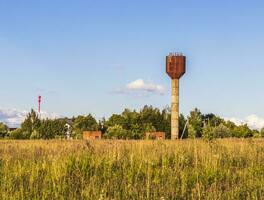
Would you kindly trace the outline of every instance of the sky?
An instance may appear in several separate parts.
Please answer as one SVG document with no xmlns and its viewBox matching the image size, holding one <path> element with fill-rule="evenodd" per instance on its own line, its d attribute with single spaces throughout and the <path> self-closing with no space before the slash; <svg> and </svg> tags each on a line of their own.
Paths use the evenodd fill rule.
<svg viewBox="0 0 264 200">
<path fill-rule="evenodd" d="M 173 0 L 76 0 L 72 1 L 58 0 L 0 0 L 0 120 L 12 125 L 17 125 L 31 108 L 37 109 L 37 96 L 42 95 L 42 112 L 47 116 L 74 116 L 91 113 L 98 119 L 109 116 L 114 113 L 120 113 L 124 108 L 139 109 L 146 105 L 152 105 L 161 109 L 170 105 L 170 79 L 165 72 L 165 56 L 171 52 L 182 52 L 187 58 L 187 71 L 180 81 L 180 110 L 185 116 L 197 106 L 203 113 L 214 113 L 220 116 L 238 122 L 249 122 L 258 128 L 264 125 L 264 96 L 263 87 L 264 61 L 263 57 L 264 47 L 264 1 L 224 0 L 219 1 L 205 0 L 187 0 L 183 1 Z"/>
</svg>

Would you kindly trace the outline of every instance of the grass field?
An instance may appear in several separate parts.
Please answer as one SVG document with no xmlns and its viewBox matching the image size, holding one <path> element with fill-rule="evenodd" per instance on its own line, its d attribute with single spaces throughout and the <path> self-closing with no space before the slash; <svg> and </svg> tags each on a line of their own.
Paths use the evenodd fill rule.
<svg viewBox="0 0 264 200">
<path fill-rule="evenodd" d="M 88 142 L 84 141 L 0 141 L 0 199 L 121 199 L 264 199 L 264 140 L 258 139 L 226 139 L 207 143 L 201 140 L 167 141 L 116 141 L 112 140 L 92 141 Z"/>
</svg>

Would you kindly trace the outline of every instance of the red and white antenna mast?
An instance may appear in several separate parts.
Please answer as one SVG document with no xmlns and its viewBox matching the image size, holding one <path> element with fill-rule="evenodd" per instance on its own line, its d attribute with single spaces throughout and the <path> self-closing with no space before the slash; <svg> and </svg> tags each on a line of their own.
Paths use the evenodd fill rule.
<svg viewBox="0 0 264 200">
<path fill-rule="evenodd" d="M 40 115 L 41 109 L 41 96 L 38 96 L 38 111 Z"/>
</svg>

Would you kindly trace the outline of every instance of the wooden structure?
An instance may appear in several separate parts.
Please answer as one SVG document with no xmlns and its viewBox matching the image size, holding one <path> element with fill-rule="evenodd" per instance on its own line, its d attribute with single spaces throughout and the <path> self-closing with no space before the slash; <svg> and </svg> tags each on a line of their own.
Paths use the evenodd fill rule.
<svg viewBox="0 0 264 200">
<path fill-rule="evenodd" d="M 102 137 L 102 132 L 100 131 L 84 131 L 83 134 L 83 139 L 86 140 L 94 140 L 101 139 Z"/>
<path fill-rule="evenodd" d="M 145 137 L 146 139 L 161 140 L 165 140 L 165 132 L 147 132 L 146 134 L 145 132 Z"/>
</svg>

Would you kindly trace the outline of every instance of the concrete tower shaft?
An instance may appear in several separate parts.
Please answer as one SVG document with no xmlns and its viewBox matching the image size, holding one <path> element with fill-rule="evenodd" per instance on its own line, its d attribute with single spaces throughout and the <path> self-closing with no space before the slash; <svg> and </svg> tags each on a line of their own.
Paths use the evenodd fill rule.
<svg viewBox="0 0 264 200">
<path fill-rule="evenodd" d="M 171 107 L 171 139 L 173 140 L 178 139 L 179 135 L 179 79 L 173 79 L 171 80 L 172 84 L 172 88 L 171 99 L 172 100 Z"/>
</svg>

